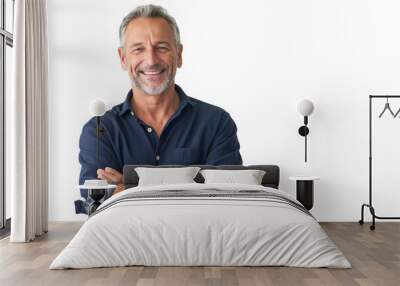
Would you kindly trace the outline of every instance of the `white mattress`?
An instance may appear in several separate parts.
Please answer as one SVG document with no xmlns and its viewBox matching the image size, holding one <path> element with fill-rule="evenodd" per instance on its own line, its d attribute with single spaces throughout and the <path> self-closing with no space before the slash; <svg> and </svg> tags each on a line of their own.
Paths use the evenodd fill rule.
<svg viewBox="0 0 400 286">
<path fill-rule="evenodd" d="M 158 192 L 177 190 L 207 193 L 207 189 L 221 191 L 257 190 L 281 196 L 299 204 L 293 197 L 279 190 L 261 186 L 232 184 L 184 184 L 146 186 L 131 188 L 111 197 L 100 206 L 97 213 L 87 220 L 72 240 L 50 265 L 50 269 L 106 267 L 136 265 L 155 266 L 277 266 L 351 268 L 348 261 L 312 216 L 294 206 L 275 199 L 266 200 L 262 198 L 229 196 L 225 197 L 197 197 L 193 196 L 129 199 L 130 197 L 147 191 Z"/>
</svg>

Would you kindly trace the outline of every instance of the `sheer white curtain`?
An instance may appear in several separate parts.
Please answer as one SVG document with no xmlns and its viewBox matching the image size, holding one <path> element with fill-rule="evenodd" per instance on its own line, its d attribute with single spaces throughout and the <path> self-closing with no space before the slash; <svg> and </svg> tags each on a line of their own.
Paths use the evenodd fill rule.
<svg viewBox="0 0 400 286">
<path fill-rule="evenodd" d="M 10 155 L 11 215 L 11 231 L 10 242 L 25 242 L 30 241 L 46 232 L 48 228 L 48 114 L 47 109 L 48 87 L 48 61 L 46 0 L 15 0 L 14 41 L 13 55 L 14 63 L 11 105 L 10 116 L 10 134 L 11 138 Z"/>
</svg>

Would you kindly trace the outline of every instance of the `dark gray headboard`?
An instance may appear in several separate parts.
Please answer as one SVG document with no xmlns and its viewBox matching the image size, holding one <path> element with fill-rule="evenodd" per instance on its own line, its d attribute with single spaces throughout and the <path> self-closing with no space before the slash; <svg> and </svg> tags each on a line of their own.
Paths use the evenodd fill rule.
<svg viewBox="0 0 400 286">
<path fill-rule="evenodd" d="M 247 166 L 239 165 L 220 165 L 216 166 L 212 165 L 189 165 L 192 166 L 196 166 L 202 169 L 218 169 L 233 170 L 250 169 L 265 170 L 266 172 L 262 180 L 262 186 L 270 187 L 278 189 L 279 185 L 280 174 L 278 165 L 251 165 Z M 125 187 L 125 189 L 137 186 L 139 179 L 137 174 L 134 169 L 137 167 L 150 167 L 154 168 L 161 167 L 165 168 L 168 167 L 185 167 L 182 165 L 161 165 L 157 166 L 149 165 L 125 165 L 123 169 L 123 180 Z M 199 183 L 204 183 L 204 179 L 200 173 L 193 179 Z"/>
</svg>

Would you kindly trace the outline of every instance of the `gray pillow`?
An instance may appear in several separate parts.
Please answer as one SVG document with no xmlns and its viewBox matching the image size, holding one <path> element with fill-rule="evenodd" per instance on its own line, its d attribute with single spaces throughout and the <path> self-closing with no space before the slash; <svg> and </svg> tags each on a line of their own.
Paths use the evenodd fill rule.
<svg viewBox="0 0 400 286">
<path fill-rule="evenodd" d="M 202 171 L 201 169 L 200 174 L 204 177 L 205 183 L 231 183 L 244 184 L 257 185 L 261 185 L 264 176 L 266 172 L 262 170 L 225 170 L 207 169 Z"/>
<path fill-rule="evenodd" d="M 171 184 L 192 183 L 196 183 L 194 179 L 201 168 L 197 167 L 186 167 L 168 168 L 164 168 L 160 167 L 154 168 L 138 167 L 134 169 L 138 175 L 139 179 L 138 186 L 155 185 Z"/>
</svg>

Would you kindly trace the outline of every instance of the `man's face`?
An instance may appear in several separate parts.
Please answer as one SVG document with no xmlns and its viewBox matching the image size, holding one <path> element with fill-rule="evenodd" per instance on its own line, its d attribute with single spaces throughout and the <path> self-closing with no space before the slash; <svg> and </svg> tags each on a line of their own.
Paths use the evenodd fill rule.
<svg viewBox="0 0 400 286">
<path fill-rule="evenodd" d="M 163 93 L 174 81 L 177 68 L 182 66 L 182 45 L 177 45 L 174 36 L 172 29 L 166 20 L 162 18 L 137 18 L 129 23 L 125 30 L 125 34 L 123 38 L 123 47 L 118 49 L 123 69 L 128 71 L 133 87 L 138 89 L 149 95 L 157 95 Z"/>
</svg>

